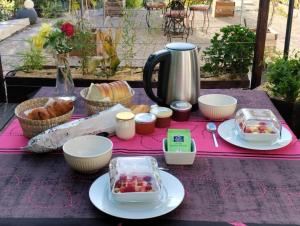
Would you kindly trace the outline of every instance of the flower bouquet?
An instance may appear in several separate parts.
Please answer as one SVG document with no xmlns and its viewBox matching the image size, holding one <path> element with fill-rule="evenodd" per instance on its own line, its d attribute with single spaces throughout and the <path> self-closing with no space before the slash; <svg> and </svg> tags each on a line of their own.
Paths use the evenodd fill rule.
<svg viewBox="0 0 300 226">
<path fill-rule="evenodd" d="M 47 24 L 43 24 L 38 34 L 31 39 L 36 48 L 47 48 L 51 50 L 56 57 L 57 61 L 57 66 L 56 89 L 57 95 L 62 96 L 74 96 L 74 84 L 71 73 L 70 66 L 68 60 L 68 54 L 72 49 L 71 40 L 75 33 L 75 29 L 74 25 L 68 22 L 59 22 L 54 26 Z"/>
</svg>

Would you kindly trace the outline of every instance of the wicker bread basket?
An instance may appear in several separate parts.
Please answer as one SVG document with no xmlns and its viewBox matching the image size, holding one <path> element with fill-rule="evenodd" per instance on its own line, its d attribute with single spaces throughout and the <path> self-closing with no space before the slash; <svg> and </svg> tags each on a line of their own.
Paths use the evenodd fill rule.
<svg viewBox="0 0 300 226">
<path fill-rule="evenodd" d="M 15 114 L 18 119 L 20 124 L 23 131 L 23 135 L 28 138 L 31 138 L 40 133 L 48 129 L 53 127 L 64 123 L 70 120 L 74 110 L 74 108 L 70 111 L 64 115 L 49 119 L 45 120 L 32 120 L 25 117 L 24 112 L 24 111 L 35 108 L 44 106 L 47 102 L 49 98 L 37 98 L 25 101 L 18 105 L 15 109 Z"/>
<path fill-rule="evenodd" d="M 110 108 L 117 104 L 121 104 L 125 107 L 131 107 L 132 103 L 132 98 L 134 95 L 134 90 L 132 89 L 130 89 L 131 93 L 131 96 L 123 98 L 118 101 L 94 101 L 86 99 L 86 97 L 89 89 L 88 87 L 81 90 L 80 94 L 84 101 L 87 112 L 88 115 L 92 115 Z"/>
</svg>

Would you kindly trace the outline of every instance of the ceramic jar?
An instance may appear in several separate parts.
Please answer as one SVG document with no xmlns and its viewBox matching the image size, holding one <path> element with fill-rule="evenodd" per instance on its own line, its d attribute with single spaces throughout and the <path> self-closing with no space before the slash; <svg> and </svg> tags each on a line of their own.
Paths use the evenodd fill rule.
<svg viewBox="0 0 300 226">
<path fill-rule="evenodd" d="M 121 112 L 116 115 L 116 133 L 117 137 L 124 140 L 128 140 L 134 137 L 135 135 L 135 125 L 134 114 L 130 112 Z"/>
</svg>

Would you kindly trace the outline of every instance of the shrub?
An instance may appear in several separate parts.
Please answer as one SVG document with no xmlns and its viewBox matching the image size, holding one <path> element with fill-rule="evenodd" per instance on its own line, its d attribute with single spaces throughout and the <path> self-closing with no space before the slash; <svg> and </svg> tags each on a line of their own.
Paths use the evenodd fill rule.
<svg viewBox="0 0 300 226">
<path fill-rule="evenodd" d="M 4 0 L 0 0 L 0 21 L 4 21 L 9 19 L 13 14 L 15 5 L 14 1 Z"/>
<path fill-rule="evenodd" d="M 142 6 L 143 2 L 142 0 L 126 0 L 126 8 L 132 8 L 130 9 L 139 8 Z"/>
<path fill-rule="evenodd" d="M 280 98 L 288 102 L 296 102 L 299 97 L 300 91 L 300 58 L 296 55 L 288 59 L 281 57 L 276 58 L 273 62 L 268 64 L 266 75 L 268 83 L 268 88 L 271 92 L 274 97 Z"/>
<path fill-rule="evenodd" d="M 204 54 L 208 61 L 203 67 L 204 71 L 217 75 L 222 73 L 241 74 L 245 74 L 249 72 L 249 67 L 252 63 L 254 52 L 255 33 L 248 28 L 240 25 L 232 25 L 221 28 L 220 33 L 216 33 L 211 40 L 211 46 L 204 51 Z"/>
<path fill-rule="evenodd" d="M 28 72 L 34 70 L 40 70 L 42 69 L 45 62 L 45 59 L 42 53 L 42 50 L 35 47 L 34 46 L 31 40 L 27 42 L 30 44 L 30 50 L 29 50 L 26 52 L 21 53 L 17 54 L 21 57 L 22 65 L 18 67 L 17 70 L 22 70 Z"/>
</svg>

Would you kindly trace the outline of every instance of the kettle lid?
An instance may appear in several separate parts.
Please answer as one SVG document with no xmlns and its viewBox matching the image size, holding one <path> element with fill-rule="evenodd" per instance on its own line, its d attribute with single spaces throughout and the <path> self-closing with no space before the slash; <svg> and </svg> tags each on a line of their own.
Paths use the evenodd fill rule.
<svg viewBox="0 0 300 226">
<path fill-rule="evenodd" d="M 197 48 L 197 46 L 193 44 L 189 43 L 181 42 L 173 42 L 168 44 L 167 43 L 166 48 L 170 50 L 180 51 L 184 51 L 193 50 Z"/>
</svg>

